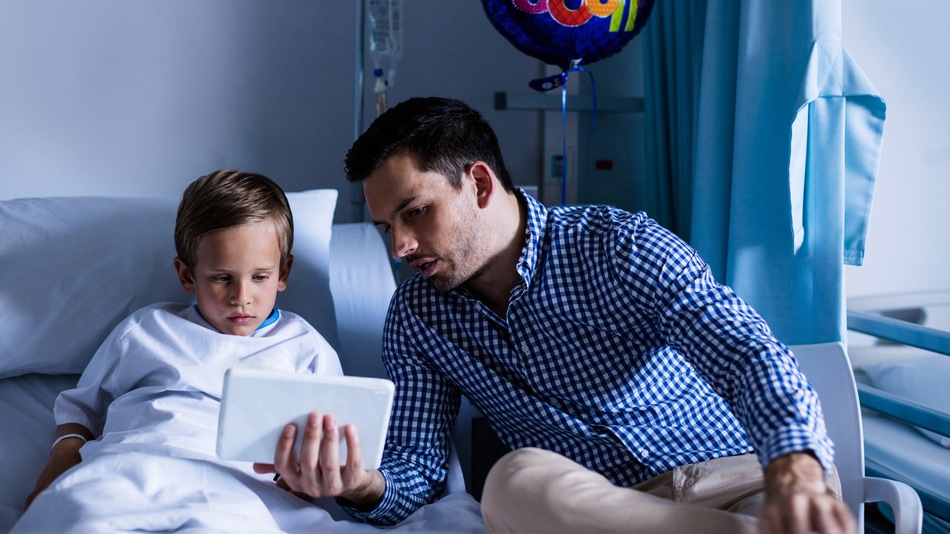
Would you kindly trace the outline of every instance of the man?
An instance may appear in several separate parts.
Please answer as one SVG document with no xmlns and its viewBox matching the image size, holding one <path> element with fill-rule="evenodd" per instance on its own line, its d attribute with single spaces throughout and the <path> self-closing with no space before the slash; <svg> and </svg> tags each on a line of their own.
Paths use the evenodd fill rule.
<svg viewBox="0 0 950 534">
<path fill-rule="evenodd" d="M 406 101 L 383 114 L 354 144 L 346 158 L 347 179 L 362 183 L 373 221 L 392 236 L 392 252 L 420 272 L 400 286 L 392 301 L 384 333 L 383 357 L 397 388 L 386 455 L 379 471 L 365 471 L 357 464 L 335 464 L 337 432 L 332 417 L 313 416 L 304 430 L 301 459 L 293 457 L 294 429 L 289 426 L 274 461 L 289 488 L 314 496 L 336 495 L 359 519 L 390 525 L 442 494 L 451 426 L 463 393 L 485 414 L 500 437 L 515 450 L 492 468 L 483 496 L 483 514 L 490 530 L 501 532 L 716 532 L 841 532 L 854 530 L 854 519 L 828 488 L 838 483 L 818 401 L 786 347 L 773 337 L 764 321 L 729 288 L 717 284 L 694 250 L 647 217 L 608 207 L 561 207 L 548 209 L 513 186 L 492 129 L 477 111 L 454 99 L 420 98 Z M 347 430 L 348 447 L 359 446 L 351 429 Z"/>
</svg>

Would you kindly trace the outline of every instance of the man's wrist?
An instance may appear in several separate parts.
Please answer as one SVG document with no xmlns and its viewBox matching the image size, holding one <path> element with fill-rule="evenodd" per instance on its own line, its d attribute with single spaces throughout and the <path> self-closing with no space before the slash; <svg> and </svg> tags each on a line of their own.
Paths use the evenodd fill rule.
<svg viewBox="0 0 950 534">
<path fill-rule="evenodd" d="M 808 451 L 790 453 L 773 459 L 766 467 L 765 472 L 766 493 L 768 497 L 792 493 L 825 493 L 829 491 L 825 479 L 824 469 L 814 454 Z"/>
<path fill-rule="evenodd" d="M 369 512 L 373 510 L 381 503 L 385 493 L 386 484 L 381 472 L 377 470 L 369 471 L 371 476 L 368 482 L 365 486 L 345 495 L 338 496 L 338 501 L 342 504 L 363 512 Z"/>
</svg>

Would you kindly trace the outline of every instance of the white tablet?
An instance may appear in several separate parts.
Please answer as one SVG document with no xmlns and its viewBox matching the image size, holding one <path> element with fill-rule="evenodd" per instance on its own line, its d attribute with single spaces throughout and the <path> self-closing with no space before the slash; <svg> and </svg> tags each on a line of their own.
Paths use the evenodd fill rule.
<svg viewBox="0 0 950 534">
<path fill-rule="evenodd" d="M 345 463 L 347 454 L 342 429 L 345 424 L 356 424 L 360 444 L 362 467 L 366 469 L 376 469 L 381 461 L 394 393 L 394 383 L 385 379 L 359 377 L 300 374 L 253 369 L 233 368 L 225 373 L 217 439 L 217 454 L 221 459 L 273 464 L 278 437 L 287 423 L 294 422 L 299 429 L 296 450 L 299 458 L 302 432 L 308 413 L 334 414 L 340 429 L 340 466 Z"/>
</svg>

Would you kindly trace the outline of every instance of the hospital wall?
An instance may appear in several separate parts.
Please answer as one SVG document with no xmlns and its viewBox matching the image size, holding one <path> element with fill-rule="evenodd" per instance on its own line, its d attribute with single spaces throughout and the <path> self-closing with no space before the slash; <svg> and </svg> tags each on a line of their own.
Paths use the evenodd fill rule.
<svg viewBox="0 0 950 534">
<path fill-rule="evenodd" d="M 336 221 L 352 221 L 358 192 L 344 182 L 342 160 L 356 133 L 375 118 L 369 61 L 364 66 L 363 117 L 356 118 L 356 11 L 353 2 L 224 0 L 173 0 L 130 2 L 123 0 L 5 0 L 0 3 L 0 199 L 52 195 L 177 196 L 192 179 L 218 167 L 235 167 L 269 174 L 291 191 L 330 186 L 342 190 Z M 950 51 L 950 37 L 940 25 L 950 17 L 950 4 L 935 2 L 894 3 L 883 0 L 843 0 L 844 43 L 888 102 L 888 120 L 864 266 L 846 269 L 848 296 L 946 288 L 944 267 L 950 264 L 950 217 L 944 205 L 950 196 L 950 106 L 944 96 L 950 86 L 950 71 L 933 62 Z M 545 163 L 544 113 L 493 109 L 495 92 L 525 93 L 527 81 L 544 73 L 544 65 L 516 50 L 492 28 L 478 1 L 424 2 L 409 0 L 403 3 L 405 44 L 389 96 L 391 104 L 412 96 L 433 94 L 462 98 L 483 111 L 498 131 L 511 170 L 518 184 L 538 183 Z M 620 56 L 601 63 L 614 72 L 639 71 L 641 44 L 635 39 Z M 610 180 L 585 185 L 623 188 L 622 174 L 638 180 L 638 167 L 620 165 Z M 600 91 L 610 91 L 611 75 L 601 75 Z M 643 149 L 634 138 L 632 155 Z M 611 127 L 600 125 L 598 136 Z"/>
<path fill-rule="evenodd" d="M 350 189 L 344 180 L 343 159 L 357 132 L 375 118 L 369 60 L 366 64 L 365 111 L 361 122 L 356 115 L 356 3 L 303 0 L 260 1 L 254 0 L 171 0 L 132 2 L 124 0 L 5 0 L 0 3 L 0 198 L 58 195 L 178 196 L 190 181 L 216 168 L 230 167 L 261 172 L 278 180 L 288 191 L 330 186 L 342 190 L 336 221 L 351 220 Z M 543 71 L 542 63 L 515 50 L 491 25 L 478 2 L 439 3 L 407 1 L 403 13 L 405 48 L 389 98 L 393 104 L 411 96 L 440 95 L 460 98 L 483 110 L 499 131 L 513 175 L 534 177 L 540 158 L 539 113 L 493 111 L 492 104 L 495 91 L 527 90 L 526 83 Z"/>
<path fill-rule="evenodd" d="M 847 296 L 857 296 L 950 289 L 948 270 L 950 263 L 950 210 L 946 207 L 950 196 L 950 100 L 946 96 L 950 88 L 950 69 L 946 68 L 946 57 L 950 50 L 950 37 L 945 27 L 950 15 L 950 2 L 892 2 L 885 0 L 842 0 L 843 42 L 887 103 L 887 117 L 879 173 L 873 203 L 864 266 L 846 268 Z"/>
</svg>

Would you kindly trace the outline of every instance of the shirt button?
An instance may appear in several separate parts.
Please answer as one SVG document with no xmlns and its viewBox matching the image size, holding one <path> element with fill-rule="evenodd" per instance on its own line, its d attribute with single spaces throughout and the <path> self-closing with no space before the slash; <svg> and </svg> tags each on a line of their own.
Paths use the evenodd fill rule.
<svg viewBox="0 0 950 534">
<path fill-rule="evenodd" d="M 523 342 L 520 347 L 521 352 L 525 354 L 528 354 L 529 352 L 529 348 L 527 343 Z"/>
<path fill-rule="evenodd" d="M 645 449 L 641 449 L 640 448 L 639 453 L 641 456 L 641 457 L 645 457 L 648 455 L 648 451 Z"/>
</svg>

